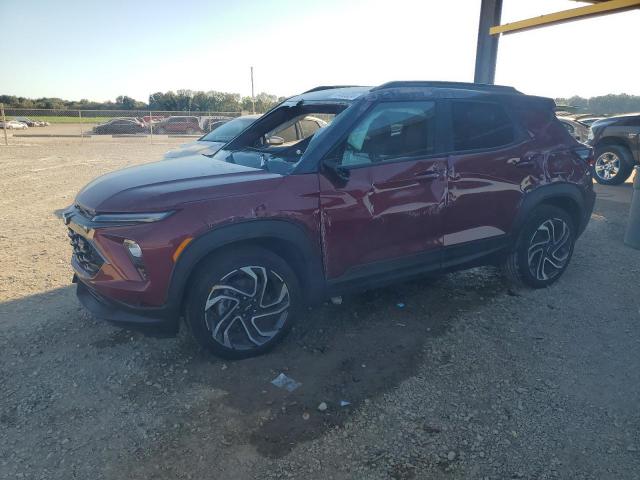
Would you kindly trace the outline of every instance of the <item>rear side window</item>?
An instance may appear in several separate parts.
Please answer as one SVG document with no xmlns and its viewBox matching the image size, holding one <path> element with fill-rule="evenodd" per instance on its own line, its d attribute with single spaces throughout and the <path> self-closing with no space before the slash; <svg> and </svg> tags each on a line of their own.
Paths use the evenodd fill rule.
<svg viewBox="0 0 640 480">
<path fill-rule="evenodd" d="M 452 105 L 453 138 L 454 150 L 459 151 L 487 149 L 508 145 L 514 141 L 515 136 L 513 124 L 502 106 L 495 103 L 464 101 L 454 101 Z"/>
</svg>

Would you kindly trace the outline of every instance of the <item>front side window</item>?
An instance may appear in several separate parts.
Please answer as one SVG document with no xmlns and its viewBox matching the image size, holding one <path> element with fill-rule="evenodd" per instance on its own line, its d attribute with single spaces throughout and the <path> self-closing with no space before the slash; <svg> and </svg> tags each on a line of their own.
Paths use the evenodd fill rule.
<svg viewBox="0 0 640 480">
<path fill-rule="evenodd" d="M 284 141 L 286 143 L 294 142 L 298 140 L 295 123 L 294 123 L 281 130 L 275 130 L 272 135 L 275 136 L 281 137 Z"/>
<path fill-rule="evenodd" d="M 515 137 L 513 124 L 502 106 L 494 103 L 467 101 L 454 101 L 452 105 L 453 139 L 454 150 L 461 151 L 494 148 L 507 145 L 513 142 Z"/>
<path fill-rule="evenodd" d="M 346 144 L 342 147 L 340 165 L 345 166 L 350 166 L 376 163 L 410 157 L 429 155 L 435 153 L 435 103 L 431 101 L 421 101 L 419 102 L 404 102 L 382 103 L 377 105 L 360 121 L 347 138 Z"/>
<path fill-rule="evenodd" d="M 321 126 L 314 120 L 308 119 L 304 119 L 300 121 L 300 125 L 304 139 L 314 134 Z"/>
</svg>

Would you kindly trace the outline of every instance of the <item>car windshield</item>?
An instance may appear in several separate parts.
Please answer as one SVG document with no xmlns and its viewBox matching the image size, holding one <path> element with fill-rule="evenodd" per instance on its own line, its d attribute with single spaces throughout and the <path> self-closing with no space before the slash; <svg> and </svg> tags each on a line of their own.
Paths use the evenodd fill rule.
<svg viewBox="0 0 640 480">
<path fill-rule="evenodd" d="M 293 170 L 300 160 L 313 138 L 318 135 L 346 108 L 346 104 L 313 104 L 309 105 L 298 104 L 294 105 L 284 105 L 271 112 L 258 120 L 228 144 L 226 148 L 217 152 L 212 158 L 218 160 L 266 170 L 276 173 L 287 174 Z"/>
<path fill-rule="evenodd" d="M 200 141 L 217 142 L 227 142 L 234 138 L 248 126 L 256 120 L 256 117 L 239 117 L 225 123 L 214 130 L 208 133 L 199 139 Z"/>
</svg>

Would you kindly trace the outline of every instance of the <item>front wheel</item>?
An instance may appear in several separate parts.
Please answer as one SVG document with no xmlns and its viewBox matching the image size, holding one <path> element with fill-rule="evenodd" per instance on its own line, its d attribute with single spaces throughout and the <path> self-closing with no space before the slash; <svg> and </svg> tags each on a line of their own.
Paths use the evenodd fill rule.
<svg viewBox="0 0 640 480">
<path fill-rule="evenodd" d="M 209 258 L 200 268 L 196 275 L 187 299 L 185 318 L 197 342 L 203 347 L 224 358 L 245 358 L 261 354 L 275 346 L 290 330 L 301 303 L 300 288 L 295 274 L 285 261 L 268 250 L 256 247 L 243 247 L 230 249 Z"/>
<path fill-rule="evenodd" d="M 523 284 L 535 288 L 542 288 L 550 285 L 560 278 L 566 269 L 573 253 L 576 236 L 576 228 L 573 221 L 566 211 L 554 206 L 544 205 L 534 210 L 519 234 L 514 250 L 508 254 L 502 266 L 505 274 L 514 284 Z"/>
</svg>

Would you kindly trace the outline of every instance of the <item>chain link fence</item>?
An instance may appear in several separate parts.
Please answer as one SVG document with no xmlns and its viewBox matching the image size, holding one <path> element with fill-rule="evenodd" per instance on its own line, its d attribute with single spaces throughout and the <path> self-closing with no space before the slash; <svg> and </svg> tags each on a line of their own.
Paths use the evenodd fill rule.
<svg viewBox="0 0 640 480">
<path fill-rule="evenodd" d="M 215 129 L 226 122 L 242 115 L 242 112 L 184 111 L 126 110 L 74 110 L 6 108 L 0 105 L 0 128 L 3 132 L 0 136 L 0 141 L 9 144 L 11 137 L 63 137 L 83 139 L 95 137 L 149 137 L 150 141 L 155 137 L 169 136 L 198 137 Z"/>
</svg>

